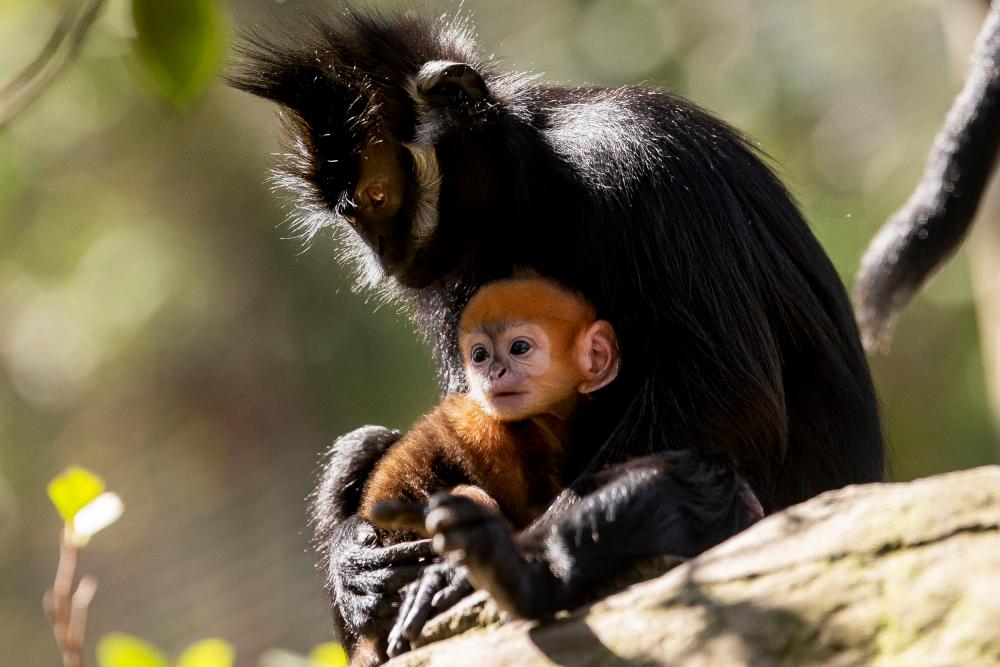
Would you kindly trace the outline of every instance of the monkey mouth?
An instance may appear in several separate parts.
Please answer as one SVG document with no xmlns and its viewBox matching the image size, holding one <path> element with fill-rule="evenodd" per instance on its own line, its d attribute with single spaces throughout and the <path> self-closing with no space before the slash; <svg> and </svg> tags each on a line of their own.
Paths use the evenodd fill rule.
<svg viewBox="0 0 1000 667">
<path fill-rule="evenodd" d="M 521 391 L 499 391 L 489 393 L 487 398 L 494 410 L 503 415 L 508 414 L 511 410 L 515 410 L 521 406 L 527 396 L 527 392 Z"/>
<path fill-rule="evenodd" d="M 492 400 L 503 399 L 508 399 L 514 397 L 523 396 L 528 392 L 520 391 L 498 391 L 496 392 L 490 392 L 488 397 Z"/>
</svg>

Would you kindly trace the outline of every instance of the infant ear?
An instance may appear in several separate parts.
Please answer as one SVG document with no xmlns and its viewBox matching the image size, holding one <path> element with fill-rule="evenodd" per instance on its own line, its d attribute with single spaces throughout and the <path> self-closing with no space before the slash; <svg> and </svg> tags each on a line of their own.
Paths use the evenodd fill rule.
<svg viewBox="0 0 1000 667">
<path fill-rule="evenodd" d="M 611 324 L 604 320 L 597 320 L 581 336 L 577 346 L 577 362 L 584 381 L 577 387 L 580 393 L 589 394 L 607 385 L 617 377 L 620 365 L 620 356 L 615 332 Z"/>
</svg>

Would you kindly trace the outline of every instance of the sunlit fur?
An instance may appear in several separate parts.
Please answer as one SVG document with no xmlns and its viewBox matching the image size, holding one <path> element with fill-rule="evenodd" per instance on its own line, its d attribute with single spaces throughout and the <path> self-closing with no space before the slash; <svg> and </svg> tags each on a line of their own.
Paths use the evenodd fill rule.
<svg viewBox="0 0 1000 667">
<path fill-rule="evenodd" d="M 413 160 L 414 173 L 417 189 L 416 201 L 414 205 L 413 222 L 410 235 L 411 254 L 423 246 L 433 235 L 437 229 L 438 217 L 437 203 L 440 191 L 441 179 L 436 155 L 432 146 L 418 143 L 406 146 Z"/>
<path fill-rule="evenodd" d="M 270 180 L 274 189 L 282 192 L 293 191 L 301 194 L 293 202 L 287 221 L 295 239 L 301 241 L 307 250 L 316 236 L 322 229 L 329 229 L 336 242 L 337 260 L 353 269 L 356 290 L 370 290 L 388 301 L 399 293 L 386 274 L 374 251 L 364 243 L 340 212 L 343 204 L 348 201 L 345 193 L 341 201 L 332 208 L 317 195 L 314 187 L 303 174 L 311 169 L 308 149 L 302 138 L 293 130 L 289 130 L 290 139 L 289 152 L 282 155 L 279 166 L 271 172 Z M 291 128 L 295 126 L 295 120 L 285 118 L 285 125 Z"/>
</svg>

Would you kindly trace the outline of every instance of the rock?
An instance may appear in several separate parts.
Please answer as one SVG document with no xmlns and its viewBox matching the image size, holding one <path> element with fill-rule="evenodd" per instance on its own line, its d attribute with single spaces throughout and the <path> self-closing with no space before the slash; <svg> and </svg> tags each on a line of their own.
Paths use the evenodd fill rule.
<svg viewBox="0 0 1000 667">
<path fill-rule="evenodd" d="M 463 609 L 444 615 L 429 626 L 430 640 L 472 627 L 479 627 L 417 649 L 388 663 L 393 666 L 470 665 L 482 666 L 663 664 L 678 665 L 1000 665 L 1000 467 L 993 466 L 905 483 L 856 486 L 830 492 L 765 519 L 742 534 L 655 579 L 639 583 L 594 604 L 544 623 L 514 621 L 480 630 L 483 623 L 501 623 L 491 602 L 470 600 Z"/>
</svg>

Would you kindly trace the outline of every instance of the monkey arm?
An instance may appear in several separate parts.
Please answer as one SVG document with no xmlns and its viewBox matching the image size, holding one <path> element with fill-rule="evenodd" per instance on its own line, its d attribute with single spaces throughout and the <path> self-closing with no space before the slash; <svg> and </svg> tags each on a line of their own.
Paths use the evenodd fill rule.
<svg viewBox="0 0 1000 667">
<path fill-rule="evenodd" d="M 636 459 L 580 481 L 575 487 L 589 491 L 564 509 L 555 508 L 517 537 L 497 515 L 464 498 L 443 494 L 434 495 L 428 507 L 426 523 L 437 550 L 447 557 L 448 563 L 423 573 L 422 578 L 407 588 L 402 610 L 391 637 L 417 637 L 426 619 L 462 598 L 464 572 L 475 586 L 488 591 L 502 609 L 524 618 L 540 618 L 561 609 L 573 608 L 590 600 L 612 573 L 620 573 L 629 562 L 660 555 L 694 556 L 747 526 L 754 518 L 741 493 L 741 481 L 727 465 L 696 450 L 681 450 Z M 399 653 L 404 644 L 390 644 L 390 652 Z"/>
<path fill-rule="evenodd" d="M 327 452 L 320 482 L 312 498 L 311 513 L 316 541 L 322 541 L 334 525 L 343 521 L 358 511 L 365 482 L 382 457 L 401 436 L 400 431 L 369 425 L 357 429 L 338 438 Z"/>
<path fill-rule="evenodd" d="M 428 540 L 379 547 L 373 527 L 356 515 L 365 480 L 379 459 L 400 436 L 398 432 L 376 426 L 365 426 L 341 437 L 333 445 L 323 469 L 322 478 L 311 504 L 314 541 L 326 579 L 326 587 L 332 604 L 334 625 L 343 642 L 350 647 L 364 631 L 385 636 L 394 618 L 398 590 L 418 575 L 422 566 L 418 562 L 434 555 Z"/>
</svg>

